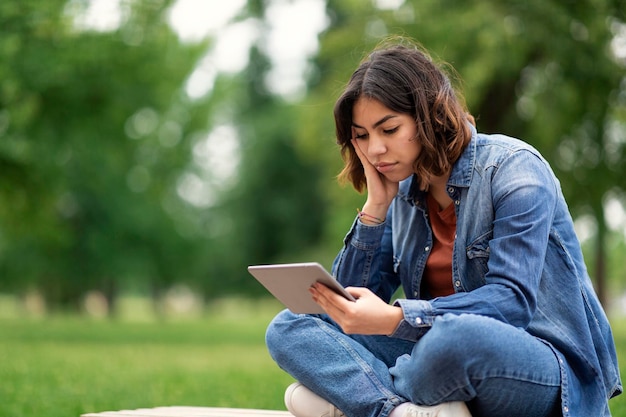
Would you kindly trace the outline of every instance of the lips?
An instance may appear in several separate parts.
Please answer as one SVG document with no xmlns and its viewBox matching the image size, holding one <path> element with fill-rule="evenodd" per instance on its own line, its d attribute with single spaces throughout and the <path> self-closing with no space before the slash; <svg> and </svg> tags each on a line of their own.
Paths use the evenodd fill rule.
<svg viewBox="0 0 626 417">
<path fill-rule="evenodd" d="M 377 164 L 376 163 L 376 168 L 379 172 L 384 173 L 390 171 L 396 164 L 397 163 L 392 163 L 382 162 Z"/>
</svg>

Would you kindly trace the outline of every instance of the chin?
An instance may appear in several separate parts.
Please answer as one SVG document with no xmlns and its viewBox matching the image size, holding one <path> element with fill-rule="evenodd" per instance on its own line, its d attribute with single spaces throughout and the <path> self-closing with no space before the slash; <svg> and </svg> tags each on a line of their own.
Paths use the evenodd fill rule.
<svg viewBox="0 0 626 417">
<path fill-rule="evenodd" d="M 413 175 L 413 171 L 408 173 L 394 173 L 389 175 L 385 175 L 385 178 L 390 181 L 395 182 L 400 182 L 407 179 Z"/>
</svg>

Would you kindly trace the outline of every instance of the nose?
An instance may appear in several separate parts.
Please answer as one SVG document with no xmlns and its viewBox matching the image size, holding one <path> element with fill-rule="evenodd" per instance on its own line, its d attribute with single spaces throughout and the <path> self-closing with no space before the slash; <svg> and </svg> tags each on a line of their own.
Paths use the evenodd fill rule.
<svg viewBox="0 0 626 417">
<path fill-rule="evenodd" d="M 383 138 L 379 135 L 374 134 L 370 134 L 368 146 L 368 154 L 371 156 L 376 156 L 384 154 L 387 151 L 386 144 Z"/>
</svg>

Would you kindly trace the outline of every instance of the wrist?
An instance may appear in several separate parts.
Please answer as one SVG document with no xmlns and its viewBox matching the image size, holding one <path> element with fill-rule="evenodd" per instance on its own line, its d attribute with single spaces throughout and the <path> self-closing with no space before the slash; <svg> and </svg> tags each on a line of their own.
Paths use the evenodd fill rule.
<svg viewBox="0 0 626 417">
<path fill-rule="evenodd" d="M 357 208 L 358 217 L 361 222 L 367 225 L 381 225 L 385 222 L 385 218 L 379 217 L 376 216 L 361 210 Z"/>
<path fill-rule="evenodd" d="M 393 335 L 403 319 L 404 319 L 404 314 L 402 308 L 397 306 L 391 306 L 393 310 L 390 310 L 389 326 L 385 335 L 389 336 Z"/>
<path fill-rule="evenodd" d="M 373 204 L 366 202 L 361 210 L 356 210 L 365 214 L 361 217 L 365 217 L 371 219 L 377 219 L 382 223 L 386 218 L 389 205 L 383 204 Z"/>
</svg>

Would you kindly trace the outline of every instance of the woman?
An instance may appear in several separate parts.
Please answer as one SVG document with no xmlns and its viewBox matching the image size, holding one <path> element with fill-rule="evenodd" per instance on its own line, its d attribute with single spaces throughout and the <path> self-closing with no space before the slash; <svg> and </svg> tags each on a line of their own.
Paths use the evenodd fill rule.
<svg viewBox="0 0 626 417">
<path fill-rule="evenodd" d="M 491 417 L 506 416 L 609 416 L 608 399 L 622 392 L 613 338 L 609 324 L 590 282 L 570 215 L 557 180 L 547 162 L 527 143 L 501 135 L 479 134 L 445 73 L 418 46 L 397 44 L 376 49 L 357 69 L 335 107 L 336 134 L 346 165 L 340 176 L 350 181 L 358 191 L 367 188 L 367 198 L 333 264 L 333 274 L 358 300 L 350 303 L 320 284 L 311 288 L 312 297 L 328 313 L 323 315 L 298 315 L 284 310 L 270 323 L 266 337 L 269 350 L 276 363 L 299 381 L 288 388 L 285 403 L 296 417 L 346 416 L 350 417 L 475 416 Z M 406 297 L 389 304 L 400 285 Z"/>
</svg>

